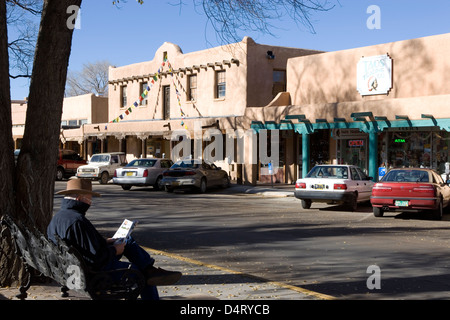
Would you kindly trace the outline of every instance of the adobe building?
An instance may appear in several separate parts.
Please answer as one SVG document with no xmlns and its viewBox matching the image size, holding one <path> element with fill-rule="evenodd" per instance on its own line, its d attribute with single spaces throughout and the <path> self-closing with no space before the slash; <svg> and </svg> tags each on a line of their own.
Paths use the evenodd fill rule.
<svg viewBox="0 0 450 320">
<path fill-rule="evenodd" d="M 289 104 L 273 101 L 271 105 L 257 108 L 248 108 L 242 120 L 244 127 L 249 125 L 258 131 L 262 129 L 279 129 L 286 138 L 282 140 L 280 148 L 285 150 L 285 182 L 293 182 L 297 177 L 305 175 L 316 163 L 343 163 L 359 165 L 370 176 L 378 180 L 379 167 L 424 167 L 436 169 L 443 174 L 445 162 L 450 161 L 450 90 L 447 79 L 450 69 L 450 33 L 422 38 L 334 52 L 330 52 L 289 59 L 287 65 L 287 90 L 290 100 Z"/>
<path fill-rule="evenodd" d="M 60 139 L 61 143 L 60 148 L 73 150 L 81 154 L 85 153 L 84 146 L 84 142 L 83 125 L 95 123 L 103 123 L 108 121 L 108 97 L 100 97 L 93 94 L 86 94 L 80 96 L 64 98 L 61 125 L 61 130 Z M 12 100 L 12 116 L 13 136 L 15 149 L 20 149 L 24 132 L 27 107 L 27 100 Z"/>
<path fill-rule="evenodd" d="M 250 37 L 245 37 L 242 42 L 184 54 L 179 46 L 166 42 L 156 52 L 150 61 L 119 67 L 111 67 L 109 71 L 109 120 L 101 124 L 88 124 L 83 126 L 83 138 L 86 143 L 87 156 L 103 151 L 122 151 L 126 153 L 128 161 L 141 157 L 158 157 L 175 158 L 171 151 L 180 141 L 173 139 L 174 132 L 185 130 L 189 138 L 193 138 L 196 130 L 202 139 L 204 133 L 210 129 L 216 129 L 224 134 L 229 130 L 241 129 L 251 130 L 250 125 L 243 127 L 236 123 L 236 119 L 243 117 L 249 109 L 268 105 L 274 98 L 286 91 L 286 66 L 289 58 L 320 53 L 320 51 L 257 44 Z M 252 173 L 254 166 L 244 167 L 233 159 L 224 159 L 219 165 L 230 173 L 231 178 L 246 182 L 254 178 Z M 203 141 L 201 148 L 205 148 L 207 142 Z M 190 154 L 194 153 L 194 141 Z"/>
</svg>

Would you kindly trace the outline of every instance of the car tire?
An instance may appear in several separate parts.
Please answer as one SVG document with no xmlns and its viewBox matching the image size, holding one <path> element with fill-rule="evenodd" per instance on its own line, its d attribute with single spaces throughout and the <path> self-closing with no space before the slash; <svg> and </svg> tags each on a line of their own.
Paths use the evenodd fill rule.
<svg viewBox="0 0 450 320">
<path fill-rule="evenodd" d="M 100 184 L 107 184 L 109 180 L 109 176 L 108 172 L 104 172 L 101 174 L 100 181 L 99 179 Z"/>
<path fill-rule="evenodd" d="M 228 175 L 227 176 L 223 178 L 222 183 L 222 188 L 224 188 L 224 189 L 229 187 L 230 185 L 230 179 Z"/>
<path fill-rule="evenodd" d="M 440 199 L 439 204 L 437 209 L 433 210 L 432 209 L 433 218 L 436 220 L 442 220 L 443 214 L 443 203 L 442 199 Z"/>
<path fill-rule="evenodd" d="M 378 207 L 373 207 L 373 213 L 375 217 L 383 217 L 384 213 L 384 210 L 382 208 Z"/>
<path fill-rule="evenodd" d="M 355 212 L 353 211 L 357 211 L 358 201 L 358 195 L 355 191 L 355 193 L 351 198 L 347 205 L 350 211 Z"/>
<path fill-rule="evenodd" d="M 153 187 L 156 190 L 162 190 L 163 188 L 162 183 L 161 185 L 162 179 L 162 177 L 160 176 L 158 176 Z"/>
<path fill-rule="evenodd" d="M 56 176 L 56 180 L 58 181 L 62 181 L 64 177 L 65 173 L 63 168 L 59 167 L 57 169 Z"/>
<path fill-rule="evenodd" d="M 123 190 L 130 190 L 132 187 L 133 186 L 127 185 L 123 185 L 121 186 Z"/>
<path fill-rule="evenodd" d="M 207 182 L 205 178 L 202 178 L 200 183 L 199 192 L 201 193 L 205 193 L 207 188 Z"/>
<path fill-rule="evenodd" d="M 303 200 L 302 198 L 301 202 L 303 210 L 304 209 L 310 209 L 312 204 L 312 201 L 310 200 Z"/>
</svg>

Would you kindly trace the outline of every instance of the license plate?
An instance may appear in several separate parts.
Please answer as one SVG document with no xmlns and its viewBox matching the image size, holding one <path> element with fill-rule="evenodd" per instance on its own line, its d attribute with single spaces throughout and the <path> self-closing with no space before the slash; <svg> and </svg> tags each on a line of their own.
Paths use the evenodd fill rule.
<svg viewBox="0 0 450 320">
<path fill-rule="evenodd" d="M 126 172 L 126 176 L 134 176 L 134 172 Z"/>
<path fill-rule="evenodd" d="M 409 205 L 409 201 L 405 200 L 396 200 L 395 202 L 395 206 L 404 207 L 408 207 Z"/>
<path fill-rule="evenodd" d="M 316 184 L 315 187 L 315 189 L 321 190 L 325 189 L 325 185 L 323 184 Z"/>
</svg>

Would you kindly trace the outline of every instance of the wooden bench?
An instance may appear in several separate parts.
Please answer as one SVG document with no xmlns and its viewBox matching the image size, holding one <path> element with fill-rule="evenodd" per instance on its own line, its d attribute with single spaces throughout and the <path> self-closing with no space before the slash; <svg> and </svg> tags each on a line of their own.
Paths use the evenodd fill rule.
<svg viewBox="0 0 450 320">
<path fill-rule="evenodd" d="M 17 296 L 20 299 L 27 299 L 27 291 L 30 287 L 32 274 L 29 267 L 33 268 L 43 275 L 54 280 L 61 285 L 61 293 L 63 297 L 69 297 L 68 291 L 73 290 L 88 296 L 94 300 L 111 300 L 118 299 L 135 300 L 142 291 L 145 285 L 145 279 L 142 273 L 137 270 L 129 269 L 119 269 L 111 271 L 97 272 L 91 270 L 86 265 L 79 252 L 74 248 L 68 245 L 60 239 L 57 239 L 59 244 L 55 244 L 46 238 L 43 234 L 36 230 L 32 230 L 15 221 L 12 217 L 5 214 L 0 222 L 9 229 L 15 248 L 15 252 L 20 256 L 24 263 L 26 268 L 27 274 L 25 283 L 21 283 L 20 292 Z"/>
</svg>

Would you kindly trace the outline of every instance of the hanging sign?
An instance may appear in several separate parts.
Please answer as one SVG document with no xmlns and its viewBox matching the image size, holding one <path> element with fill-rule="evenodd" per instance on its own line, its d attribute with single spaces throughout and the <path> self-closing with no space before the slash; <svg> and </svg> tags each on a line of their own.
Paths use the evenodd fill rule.
<svg viewBox="0 0 450 320">
<path fill-rule="evenodd" d="M 357 91 L 363 96 L 384 94 L 388 94 L 392 87 L 392 59 L 386 54 L 384 55 L 365 57 L 361 58 L 357 66 Z"/>
</svg>

